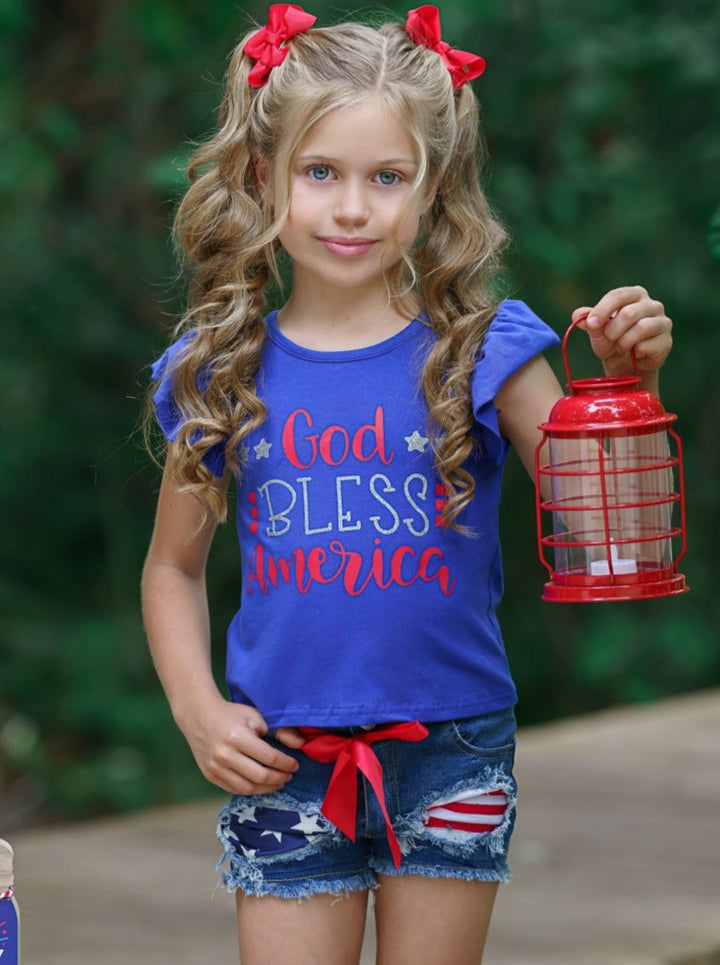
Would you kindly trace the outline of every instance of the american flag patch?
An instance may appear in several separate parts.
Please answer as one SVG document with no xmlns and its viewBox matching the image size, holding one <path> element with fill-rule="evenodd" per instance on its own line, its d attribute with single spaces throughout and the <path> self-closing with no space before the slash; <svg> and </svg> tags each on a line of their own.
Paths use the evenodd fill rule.
<svg viewBox="0 0 720 965">
<path fill-rule="evenodd" d="M 237 850 L 246 857 L 260 857 L 274 855 L 295 850 L 308 844 L 320 834 L 328 833 L 322 817 L 304 815 L 296 810 L 252 806 L 248 804 L 238 807 L 231 815 L 225 832 L 228 838 L 234 842 Z"/>
<path fill-rule="evenodd" d="M 423 819 L 425 827 L 475 834 L 492 831 L 502 824 L 508 803 L 507 793 L 501 789 L 479 792 L 473 789 L 465 791 L 451 797 L 437 801 L 426 810 Z"/>
</svg>

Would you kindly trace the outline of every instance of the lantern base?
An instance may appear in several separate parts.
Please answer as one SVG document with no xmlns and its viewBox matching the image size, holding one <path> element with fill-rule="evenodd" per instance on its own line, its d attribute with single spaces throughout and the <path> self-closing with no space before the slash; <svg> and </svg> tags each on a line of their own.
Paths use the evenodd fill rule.
<svg viewBox="0 0 720 965">
<path fill-rule="evenodd" d="M 582 585 L 575 583 L 570 584 L 551 582 L 545 584 L 542 599 L 549 602 L 574 603 L 613 602 L 647 599 L 682 594 L 689 590 L 685 577 L 681 574 L 674 574 L 670 577 L 649 581 L 640 581 L 629 583 L 616 582 L 611 584 L 601 581 L 584 580 Z"/>
</svg>

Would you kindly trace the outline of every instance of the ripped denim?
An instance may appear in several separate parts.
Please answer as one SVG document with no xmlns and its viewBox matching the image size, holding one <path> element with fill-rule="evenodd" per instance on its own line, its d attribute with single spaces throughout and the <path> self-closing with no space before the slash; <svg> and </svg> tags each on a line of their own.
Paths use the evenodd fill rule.
<svg viewBox="0 0 720 965">
<path fill-rule="evenodd" d="M 388 738 L 372 745 L 382 766 L 386 804 L 402 855 L 400 866 L 396 867 L 388 841 L 384 817 L 366 778 L 359 774 L 356 839 L 354 843 L 321 814 L 321 807 L 334 765 L 317 762 L 268 738 L 270 742 L 298 760 L 301 766 L 283 791 L 266 795 L 234 797 L 219 815 L 217 833 L 224 850 L 218 868 L 225 866 L 223 881 L 229 892 L 239 888 L 246 893 L 298 899 L 322 893 L 339 895 L 377 887 L 377 875 L 416 875 L 502 882 L 509 880 L 507 853 L 515 819 L 516 785 L 513 775 L 516 724 L 512 708 L 471 718 L 428 724 L 429 737 L 415 744 Z M 332 732 L 348 736 L 356 735 L 362 728 L 337 728 Z"/>
</svg>

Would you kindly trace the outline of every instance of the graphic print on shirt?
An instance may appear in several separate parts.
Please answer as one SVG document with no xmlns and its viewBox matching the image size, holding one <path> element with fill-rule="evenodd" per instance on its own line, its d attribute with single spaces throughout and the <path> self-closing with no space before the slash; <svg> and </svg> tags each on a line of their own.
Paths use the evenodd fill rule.
<svg viewBox="0 0 720 965">
<path fill-rule="evenodd" d="M 283 421 L 279 438 L 273 439 L 269 431 L 258 430 L 259 439 L 241 448 L 241 460 L 253 469 L 254 487 L 247 492 L 241 511 L 247 514 L 250 535 L 258 538 L 247 560 L 245 587 L 248 594 L 267 594 L 291 585 L 303 595 L 313 588 L 338 582 L 349 596 L 358 596 L 370 588 L 408 587 L 420 581 L 436 586 L 442 595 L 451 597 L 457 581 L 433 535 L 444 526 L 443 508 L 448 498 L 446 487 L 436 480 L 429 441 L 418 426 L 397 427 L 395 448 L 389 443 L 387 413 L 379 404 L 360 425 L 325 424 L 307 408 L 295 408 Z"/>
</svg>

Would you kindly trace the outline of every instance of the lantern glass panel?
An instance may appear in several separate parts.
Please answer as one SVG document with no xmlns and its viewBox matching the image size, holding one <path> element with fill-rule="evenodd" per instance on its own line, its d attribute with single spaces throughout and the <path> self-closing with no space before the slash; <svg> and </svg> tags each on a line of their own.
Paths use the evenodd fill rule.
<svg viewBox="0 0 720 965">
<path fill-rule="evenodd" d="M 673 564 L 671 532 L 672 508 L 678 497 L 674 490 L 673 465 L 666 431 L 630 434 L 625 431 L 608 430 L 579 437 L 550 437 L 551 490 L 556 572 L 575 575 L 595 575 L 638 573 L 671 568 Z M 609 544 L 611 548 L 611 564 L 607 560 Z"/>
</svg>

